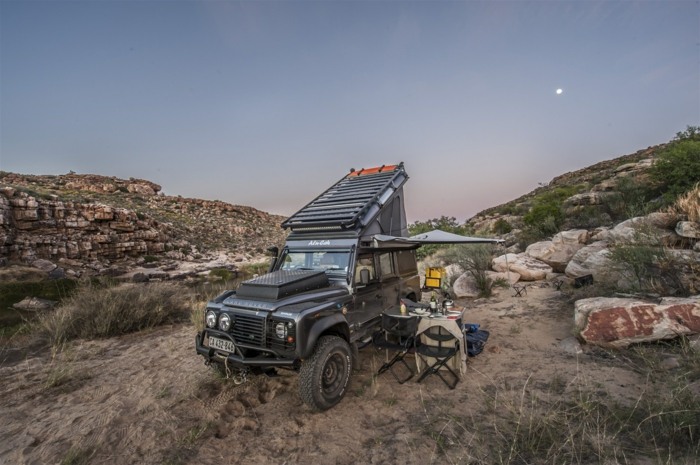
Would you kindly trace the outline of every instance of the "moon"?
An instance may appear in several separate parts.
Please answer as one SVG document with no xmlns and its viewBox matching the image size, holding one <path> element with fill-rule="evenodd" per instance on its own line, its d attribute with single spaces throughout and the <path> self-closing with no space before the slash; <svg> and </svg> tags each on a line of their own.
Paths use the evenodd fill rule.
<svg viewBox="0 0 700 465">
<path fill-rule="evenodd" d="M 557 90 L 556 88 L 556 93 L 557 95 L 561 95 L 563 93 L 563 89 L 559 88 Z"/>
</svg>

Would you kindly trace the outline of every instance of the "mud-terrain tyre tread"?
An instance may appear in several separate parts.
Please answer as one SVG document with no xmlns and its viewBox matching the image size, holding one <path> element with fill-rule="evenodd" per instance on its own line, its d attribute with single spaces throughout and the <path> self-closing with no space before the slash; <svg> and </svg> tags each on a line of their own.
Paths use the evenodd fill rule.
<svg viewBox="0 0 700 465">
<path fill-rule="evenodd" d="M 299 391 L 301 399 L 314 410 L 321 411 L 329 409 L 341 401 L 349 387 L 352 370 L 353 360 L 351 348 L 345 340 L 337 336 L 330 335 L 320 337 L 310 358 L 302 363 L 299 374 Z M 333 388 L 331 393 L 323 393 L 323 386 L 324 370 L 336 371 L 333 368 L 342 368 L 343 372 L 336 377 L 337 387 Z M 331 365 L 327 366 L 329 360 Z"/>
</svg>

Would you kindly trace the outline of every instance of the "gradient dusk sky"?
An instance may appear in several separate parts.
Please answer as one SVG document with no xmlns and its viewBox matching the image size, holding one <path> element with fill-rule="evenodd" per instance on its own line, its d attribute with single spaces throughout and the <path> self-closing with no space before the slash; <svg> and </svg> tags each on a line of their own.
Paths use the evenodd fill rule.
<svg viewBox="0 0 700 465">
<path fill-rule="evenodd" d="M 447 215 L 463 221 L 481 210 L 514 199 L 561 174 L 670 140 L 689 125 L 700 125 L 700 4 L 696 1 L 409 1 L 68 1 L 0 0 L 0 170 L 31 174 L 89 173 L 148 179 L 162 185 L 165 194 L 222 200 L 284 215 L 293 213 L 352 169 L 404 161 L 410 178 L 405 188 L 408 219 L 412 222 Z"/>
</svg>

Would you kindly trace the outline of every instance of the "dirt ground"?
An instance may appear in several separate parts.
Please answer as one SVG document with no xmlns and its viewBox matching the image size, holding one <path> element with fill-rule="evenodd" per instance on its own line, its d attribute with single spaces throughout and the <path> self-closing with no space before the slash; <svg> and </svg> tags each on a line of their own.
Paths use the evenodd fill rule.
<svg viewBox="0 0 700 465">
<path fill-rule="evenodd" d="M 507 451 L 502 455 L 483 446 L 489 441 L 479 436 L 489 402 L 518 397 L 526 388 L 547 395 L 553 391 L 566 392 L 571 386 L 584 384 L 602 395 L 634 400 L 645 382 L 641 375 L 622 360 L 604 351 L 586 348 L 576 356 L 572 339 L 573 305 L 559 292 L 545 285 L 530 288 L 526 296 L 515 298 L 510 290 L 500 289 L 493 298 L 474 301 L 458 300 L 456 304 L 467 306 L 467 322 L 478 323 L 491 334 L 483 354 L 469 359 L 468 372 L 451 391 L 434 375 L 418 385 L 414 379 L 400 386 L 389 373 L 373 376 L 384 356 L 371 347 L 360 350 L 360 369 L 354 372 L 349 392 L 339 405 L 323 413 L 312 413 L 299 399 L 296 374 L 282 370 L 277 378 L 258 377 L 240 386 L 217 377 L 194 352 L 194 329 L 188 323 L 106 340 L 72 342 L 57 354 L 43 353 L 6 359 L 0 367 L 0 464 L 277 464 L 357 464 L 508 463 Z"/>
</svg>

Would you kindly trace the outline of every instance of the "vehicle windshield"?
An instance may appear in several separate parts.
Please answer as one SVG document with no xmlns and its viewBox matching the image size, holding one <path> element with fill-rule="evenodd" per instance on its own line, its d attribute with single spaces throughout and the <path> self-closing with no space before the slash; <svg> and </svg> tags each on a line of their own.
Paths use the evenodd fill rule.
<svg viewBox="0 0 700 465">
<path fill-rule="evenodd" d="M 331 275 L 340 275 L 344 276 L 347 274 L 350 251 L 289 251 L 284 255 L 280 270 L 322 270 Z"/>
</svg>

